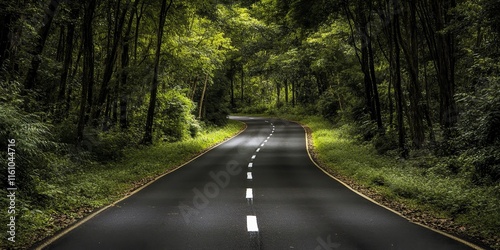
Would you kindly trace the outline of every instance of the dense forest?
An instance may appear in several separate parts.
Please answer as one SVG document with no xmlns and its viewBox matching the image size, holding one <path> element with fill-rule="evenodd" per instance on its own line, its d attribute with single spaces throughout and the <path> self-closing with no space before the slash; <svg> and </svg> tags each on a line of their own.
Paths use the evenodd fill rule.
<svg viewBox="0 0 500 250">
<path fill-rule="evenodd" d="M 242 0 L 238 1 L 194 0 L 86 0 L 14 1 L 0 0 L 0 150 L 2 169 L 0 177 L 7 187 L 9 162 L 16 161 L 15 181 L 22 196 L 19 213 L 24 213 L 26 218 L 41 220 L 38 213 L 48 206 L 55 210 L 61 193 L 58 185 L 68 173 L 85 171 L 87 164 L 103 163 L 120 159 L 125 149 L 186 140 L 214 127 L 227 125 L 229 113 L 281 115 L 290 114 L 321 116 L 336 126 L 348 125 L 351 135 L 361 143 L 373 145 L 377 153 L 402 160 L 417 159 L 422 168 L 431 168 L 443 176 L 458 176 L 471 186 L 487 187 L 500 192 L 500 3 L 496 0 L 407 0 L 316 0 Z M 7 205 L 7 192 L 5 187 L 0 192 Z M 15 144 L 15 158 L 9 149 Z M 23 240 L 32 243 L 38 238 Z"/>
</svg>

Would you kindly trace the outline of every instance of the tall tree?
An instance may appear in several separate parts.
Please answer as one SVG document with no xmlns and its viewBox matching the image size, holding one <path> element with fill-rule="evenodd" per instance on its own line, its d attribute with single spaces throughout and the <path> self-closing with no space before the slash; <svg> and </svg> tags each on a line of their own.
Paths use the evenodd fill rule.
<svg viewBox="0 0 500 250">
<path fill-rule="evenodd" d="M 37 73 L 41 63 L 41 55 L 44 49 L 54 17 L 56 14 L 57 8 L 59 7 L 61 0 L 51 0 L 45 12 L 44 18 L 42 22 L 42 25 L 39 30 L 36 41 L 35 40 L 33 51 L 31 52 L 32 56 L 31 65 L 28 71 L 24 84 L 24 88 L 27 90 L 31 90 L 35 85 Z"/>
<path fill-rule="evenodd" d="M 77 2 L 70 1 L 71 6 L 70 19 L 67 25 L 65 52 L 62 72 L 61 75 L 57 100 L 58 106 L 58 110 L 59 114 L 57 119 L 61 119 L 65 117 L 63 105 L 65 101 L 67 85 L 68 76 L 72 65 L 74 45 L 75 30 L 77 19 L 80 13 L 80 9 Z"/>
<path fill-rule="evenodd" d="M 456 5 L 456 0 L 447 0 L 445 1 L 420 1 L 419 9 L 423 27 L 430 53 L 430 55 L 433 59 L 439 85 L 440 123 L 443 128 L 445 138 L 451 138 L 453 128 L 457 122 L 458 112 L 455 99 L 455 86 L 456 46 L 455 35 L 453 30 L 447 29 L 448 25 L 452 22 L 453 16 L 450 12 Z"/>
<path fill-rule="evenodd" d="M 16 57 L 18 47 L 13 38 L 17 37 L 15 25 L 21 17 L 20 11 L 8 11 L 9 8 L 13 8 L 12 4 L 5 1 L 1 1 L 0 4 L 0 70 L 4 67 L 6 61 L 11 60 Z M 6 67 L 7 70 L 16 71 L 18 70 L 11 66 L 15 65 L 12 62 L 11 65 Z M 16 3 L 16 5 L 19 9 L 25 7 L 25 5 L 20 3 Z"/>
<path fill-rule="evenodd" d="M 157 33 L 157 39 L 155 56 L 154 65 L 153 76 L 153 80 L 151 85 L 149 106 L 148 109 L 147 118 L 145 127 L 145 131 L 142 142 L 144 144 L 152 144 L 153 140 L 153 124 L 155 112 L 156 103 L 158 87 L 158 80 L 159 66 L 161 51 L 162 39 L 164 31 L 164 26 L 166 19 L 167 14 L 174 0 L 170 0 L 170 1 L 167 7 L 167 0 L 163 0 L 160 12 L 160 16 Z"/>
<path fill-rule="evenodd" d="M 356 54 L 358 58 L 364 78 L 365 102 L 365 107 L 370 116 L 373 121 L 376 121 L 379 131 L 383 131 L 383 126 L 381 112 L 378 89 L 375 71 L 375 65 L 374 60 L 375 57 L 372 43 L 372 39 L 370 36 L 370 21 L 367 14 L 370 14 L 371 10 L 366 8 L 366 3 L 360 0 L 358 0 L 355 5 L 355 14 L 349 9 L 351 8 L 349 1 L 345 1 L 343 7 L 350 26 L 351 26 L 351 31 L 352 43 L 356 51 Z M 357 48 L 355 37 L 355 29 L 351 23 L 351 19 L 358 32 L 361 48 Z M 358 49 L 361 54 L 359 57 Z M 371 9 L 371 4 L 369 6 Z"/>
<path fill-rule="evenodd" d="M 410 0 L 406 5 L 405 11 L 406 15 L 404 19 L 406 34 L 406 43 L 400 32 L 397 34 L 406 59 L 409 76 L 409 97 L 410 105 L 409 109 L 411 120 L 409 124 L 411 131 L 413 146 L 418 149 L 422 147 L 425 139 L 425 132 L 423 122 L 424 112 L 422 104 L 423 99 L 420 82 L 419 81 L 419 50 L 417 20 L 417 0 Z"/>
<path fill-rule="evenodd" d="M 404 158 L 408 158 L 408 150 L 406 146 L 406 135 L 404 123 L 403 93 L 401 81 L 401 71 L 400 48 L 400 43 L 399 39 L 397 35 L 400 31 L 400 19 L 399 14 L 400 5 L 399 0 L 392 0 L 393 5 L 392 22 L 392 29 L 393 27 L 392 37 L 394 40 L 394 75 L 394 84 L 396 99 L 397 124 L 398 136 L 398 142 L 401 153 Z"/>
<path fill-rule="evenodd" d="M 128 129 L 128 88 L 127 84 L 128 78 L 128 69 L 130 62 L 130 52 L 131 34 L 132 26 L 135 14 L 140 0 L 135 0 L 132 8 L 130 12 L 129 19 L 125 33 L 123 36 L 122 43 L 121 65 L 120 88 L 119 94 L 120 96 L 120 116 L 119 121 L 121 129 Z"/>
<path fill-rule="evenodd" d="M 83 50 L 83 62 L 82 89 L 80 98 L 80 106 L 77 131 L 77 137 L 78 143 L 81 143 L 83 139 L 83 132 L 87 118 L 90 113 L 89 111 L 92 106 L 92 91 L 94 80 L 94 59 L 93 28 L 92 23 L 96 7 L 96 0 L 87 0 L 85 3 L 84 18 L 82 26 Z"/>
<path fill-rule="evenodd" d="M 104 74 L 96 104 L 96 107 L 92 115 L 93 123 L 97 124 L 100 117 L 102 111 L 102 107 L 106 100 L 109 94 L 109 83 L 112 77 L 115 64 L 117 56 L 118 48 L 120 44 L 122 37 L 122 32 L 125 21 L 125 18 L 129 8 L 130 0 L 127 0 L 124 8 L 120 11 L 120 6 L 121 0 L 118 0 L 116 10 L 118 19 L 114 29 L 112 42 L 111 49 L 107 55 L 106 59 L 105 64 Z M 108 28 L 111 29 L 111 27 Z"/>
</svg>

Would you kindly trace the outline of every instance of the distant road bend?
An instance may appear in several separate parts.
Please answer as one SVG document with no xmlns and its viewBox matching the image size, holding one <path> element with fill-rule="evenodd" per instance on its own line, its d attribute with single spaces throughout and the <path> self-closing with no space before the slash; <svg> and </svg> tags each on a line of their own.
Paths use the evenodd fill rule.
<svg viewBox="0 0 500 250">
<path fill-rule="evenodd" d="M 246 123 L 248 127 L 244 132 L 173 172 L 161 178 L 135 194 L 119 202 L 44 245 L 44 249 L 226 249 L 310 249 L 314 250 L 345 249 L 471 249 L 475 246 L 466 242 L 451 238 L 410 222 L 404 218 L 356 194 L 318 169 L 310 159 L 306 147 L 304 129 L 296 123 L 268 118 L 230 117 Z"/>
</svg>

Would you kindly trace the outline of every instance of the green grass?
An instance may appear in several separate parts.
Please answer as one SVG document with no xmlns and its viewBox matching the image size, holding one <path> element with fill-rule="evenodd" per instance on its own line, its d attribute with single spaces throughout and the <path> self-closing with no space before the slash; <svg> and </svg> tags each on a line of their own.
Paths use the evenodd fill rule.
<svg viewBox="0 0 500 250">
<path fill-rule="evenodd" d="M 371 144 L 362 144 L 354 140 L 350 134 L 348 124 L 337 128 L 324 119 L 312 116 L 286 115 L 281 117 L 283 118 L 297 121 L 311 128 L 314 148 L 316 156 L 321 164 L 336 175 L 345 177 L 364 187 L 377 193 L 388 199 L 402 203 L 413 210 L 424 211 L 436 218 L 445 218 L 452 219 L 458 227 L 465 229 L 464 233 L 476 237 L 485 239 L 495 248 L 500 248 L 497 242 L 500 236 L 500 185 L 488 186 L 478 186 L 473 184 L 463 176 L 443 174 L 436 170 L 440 166 L 422 167 L 420 163 L 423 159 L 403 160 L 379 155 Z"/>
<path fill-rule="evenodd" d="M 74 172 L 46 183 L 41 180 L 38 186 L 43 188 L 46 195 L 42 202 L 38 201 L 42 206 L 35 208 L 26 206 L 17 210 L 21 213 L 17 222 L 18 226 L 15 244 L 8 247 L 14 249 L 25 249 L 37 241 L 52 234 L 98 208 L 106 206 L 123 197 L 128 193 L 161 175 L 173 169 L 211 147 L 234 135 L 245 126 L 240 122 L 230 120 L 227 126 L 217 129 L 213 128 L 203 132 L 195 138 L 173 143 L 159 143 L 153 146 L 147 147 L 142 146 L 134 149 L 127 149 L 120 160 L 103 164 L 94 163 Z M 5 235 L 3 234 L 0 249 L 6 248 L 4 244 Z M 6 218 L 2 216 L 2 224 L 6 223 Z"/>
</svg>

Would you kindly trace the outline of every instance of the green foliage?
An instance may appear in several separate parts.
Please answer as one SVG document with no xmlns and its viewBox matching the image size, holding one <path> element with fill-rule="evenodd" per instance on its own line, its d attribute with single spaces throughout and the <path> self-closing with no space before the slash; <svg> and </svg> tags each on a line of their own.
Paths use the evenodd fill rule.
<svg viewBox="0 0 500 250">
<path fill-rule="evenodd" d="M 240 109 L 238 113 L 249 114 L 263 114 L 273 109 L 274 108 L 269 105 L 263 104 L 258 104 L 256 105 L 246 106 Z"/>
<path fill-rule="evenodd" d="M 478 86 L 478 90 L 472 94 L 460 94 L 459 103 L 464 109 L 457 127 L 460 135 L 453 144 L 460 152 L 460 159 L 463 164 L 467 172 L 473 173 L 471 177 L 475 183 L 486 184 L 497 183 L 500 179 L 500 132 L 498 128 L 500 127 L 500 97 L 495 93 L 500 93 L 500 81 L 495 78 L 490 78 L 486 87 Z M 464 107 L 474 107 L 474 109 L 467 109 Z M 469 146 L 474 145 L 474 147 Z"/>
<path fill-rule="evenodd" d="M 330 88 L 325 92 L 321 95 L 317 103 L 318 110 L 321 115 L 327 119 L 333 121 L 333 120 L 336 116 L 339 109 L 338 95 L 339 94 L 335 93 L 335 90 Z"/>
<path fill-rule="evenodd" d="M 476 148 L 465 150 L 458 158 L 462 167 L 462 171 L 469 176 L 473 183 L 477 184 L 486 185 L 493 185 L 500 182 L 500 149 L 496 146 L 490 146 L 488 147 Z"/>
<path fill-rule="evenodd" d="M 156 123 L 158 130 L 162 132 L 162 139 L 168 141 L 178 141 L 190 137 L 195 136 L 199 126 L 197 121 L 192 114 L 195 107 L 193 103 L 186 97 L 177 91 L 172 90 L 158 96 L 158 106 L 157 113 L 158 117 Z"/>
<path fill-rule="evenodd" d="M 57 144 L 52 141 L 50 130 L 50 126 L 45 123 L 41 122 L 38 116 L 33 114 L 29 114 L 8 103 L 0 102 L 0 150 L 1 162 L 3 166 L 7 166 L 7 148 L 8 140 L 15 139 L 15 147 L 12 148 L 15 150 L 15 162 L 18 167 L 16 170 L 16 179 L 17 183 L 21 183 L 20 188 L 24 191 L 30 194 L 36 193 L 34 189 L 36 182 L 34 181 L 40 173 L 43 173 L 50 159 L 47 152 L 56 148 Z M 0 173 L 0 177 L 4 180 L 8 179 L 5 171 Z"/>
<path fill-rule="evenodd" d="M 140 135 L 139 131 L 134 132 L 133 130 L 123 131 L 116 129 L 112 129 L 114 130 L 103 132 L 98 133 L 90 152 L 96 156 L 96 160 L 100 162 L 113 161 L 117 160 L 123 157 L 125 148 L 126 149 L 136 145 L 139 141 Z"/>
<path fill-rule="evenodd" d="M 391 151 L 395 151 L 398 149 L 397 144 L 397 132 L 394 130 L 389 130 L 382 134 L 379 133 L 378 132 L 372 140 L 372 143 L 375 149 L 377 150 L 378 154 L 384 155 Z"/>
<path fill-rule="evenodd" d="M 205 114 L 203 120 L 210 124 L 218 126 L 223 126 L 227 124 L 228 120 L 227 118 L 230 113 L 230 103 L 228 99 L 227 85 L 227 79 L 223 78 L 220 74 L 216 74 L 215 80 L 221 81 L 212 86 L 208 89 L 206 94 L 204 108 L 204 112 Z"/>
<path fill-rule="evenodd" d="M 172 142 L 187 139 L 196 135 L 200 128 L 200 124 L 195 118 L 193 114 L 195 107 L 194 103 L 178 90 L 174 89 L 159 93 L 157 97 L 156 114 L 156 118 L 154 122 L 154 132 L 155 140 L 171 141 Z M 149 98 L 146 98 L 141 107 L 134 114 L 134 120 L 140 121 L 144 121 L 149 100 Z M 140 127 L 143 122 L 140 122 L 134 126 Z"/>
</svg>

